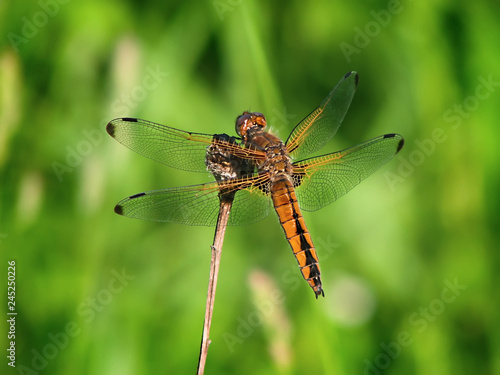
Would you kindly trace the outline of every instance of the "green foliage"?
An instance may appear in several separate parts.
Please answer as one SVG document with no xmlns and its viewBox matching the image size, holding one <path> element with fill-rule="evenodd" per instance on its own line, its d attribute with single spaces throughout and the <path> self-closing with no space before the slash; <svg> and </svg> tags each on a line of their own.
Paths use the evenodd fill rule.
<svg viewBox="0 0 500 375">
<path fill-rule="evenodd" d="M 172 170 L 135 154 L 107 136 L 104 125 L 114 117 L 134 116 L 195 132 L 234 134 L 234 118 L 248 108 L 265 114 L 273 130 L 285 139 L 295 124 L 317 106 L 346 72 L 356 70 L 361 76 L 356 96 L 340 130 L 323 152 L 346 148 L 386 132 L 403 134 L 407 143 L 398 157 L 335 204 L 304 216 L 319 253 L 326 297 L 317 301 L 300 274 L 274 214 L 259 224 L 228 228 L 224 245 L 206 374 L 499 374 L 500 334 L 497 314 L 499 199 L 500 176 L 498 166 L 500 68 L 498 2 L 355 2 L 302 1 L 116 2 L 42 0 L 38 2 L 9 2 L 0 6 L 0 137 L 0 243 L 3 280 L 7 280 L 7 260 L 16 260 L 16 362 L 18 373 L 83 374 L 110 374 L 195 373 L 202 328 L 213 229 L 144 222 L 114 215 L 113 205 L 125 196 L 143 191 L 210 181 L 208 175 Z M 2 318 L 1 335 L 7 337 L 8 324 Z"/>
</svg>

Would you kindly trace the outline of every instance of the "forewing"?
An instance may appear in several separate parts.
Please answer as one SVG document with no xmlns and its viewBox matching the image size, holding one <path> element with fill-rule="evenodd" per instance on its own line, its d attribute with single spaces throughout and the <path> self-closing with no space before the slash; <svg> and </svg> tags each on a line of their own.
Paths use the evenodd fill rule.
<svg viewBox="0 0 500 375">
<path fill-rule="evenodd" d="M 400 151 L 404 144 L 403 138 L 397 134 L 386 134 L 345 150 L 301 161 L 294 163 L 294 183 L 296 187 L 296 194 L 301 208 L 306 211 L 314 211 L 333 202 L 346 193 L 394 157 Z"/>
<path fill-rule="evenodd" d="M 329 94 L 320 106 L 303 119 L 292 131 L 286 142 L 287 149 L 293 159 L 302 159 L 312 153 L 321 149 L 326 143 L 330 141 L 337 131 L 342 122 L 351 103 L 358 83 L 358 74 L 354 71 L 346 74 Z"/>
<path fill-rule="evenodd" d="M 133 195 L 122 200 L 115 206 L 115 212 L 128 217 L 159 222 L 169 222 L 199 226 L 212 226 L 216 225 L 220 205 L 219 192 L 222 187 L 226 193 L 236 192 L 229 219 L 228 225 L 238 225 L 252 223 L 265 217 L 269 213 L 270 200 L 262 186 L 266 183 L 266 179 L 259 177 L 252 177 L 220 184 L 215 182 L 211 183 L 151 191 Z"/>
<path fill-rule="evenodd" d="M 208 146 L 214 142 L 218 142 L 227 152 L 231 152 L 241 158 L 254 158 L 256 151 L 241 148 L 238 144 L 234 143 L 225 142 L 220 139 L 214 140 L 214 135 L 198 133 L 188 132 L 152 122 L 134 118 L 117 118 L 108 123 L 106 129 L 109 134 L 119 142 L 138 153 L 168 166 L 182 170 L 198 172 L 206 172 L 207 168 L 205 162 L 206 150 Z"/>
</svg>

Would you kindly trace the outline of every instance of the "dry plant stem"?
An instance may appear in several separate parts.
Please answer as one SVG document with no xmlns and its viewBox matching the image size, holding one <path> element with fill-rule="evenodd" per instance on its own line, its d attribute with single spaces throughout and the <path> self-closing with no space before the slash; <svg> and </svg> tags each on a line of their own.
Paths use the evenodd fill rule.
<svg viewBox="0 0 500 375">
<path fill-rule="evenodd" d="M 206 306 L 204 323 L 197 374 L 202 375 L 204 372 L 205 365 L 208 352 L 208 348 L 210 343 L 209 336 L 214 305 L 215 295 L 219 268 L 222 248 L 225 231 L 232 203 L 232 199 L 225 200 L 221 200 L 220 209 L 213 244 L 211 247 L 212 251 L 210 272 Z"/>
</svg>

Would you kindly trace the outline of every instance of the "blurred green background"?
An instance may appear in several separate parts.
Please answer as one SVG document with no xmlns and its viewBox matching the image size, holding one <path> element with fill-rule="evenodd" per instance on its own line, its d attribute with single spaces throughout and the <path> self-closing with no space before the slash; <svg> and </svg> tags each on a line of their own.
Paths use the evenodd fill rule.
<svg viewBox="0 0 500 375">
<path fill-rule="evenodd" d="M 494 1 L 370 2 L 217 0 L 205 2 L 73 1 L 42 0 L 38 2 L 2 2 L 0 9 L 0 234 L 2 280 L 7 280 L 7 260 L 16 260 L 16 367 L 12 374 L 182 374 L 196 371 L 203 320 L 213 229 L 133 220 L 115 215 L 112 208 L 123 197 L 143 191 L 210 181 L 209 175 L 173 170 L 133 153 L 105 134 L 105 124 L 114 117 L 134 116 L 195 132 L 234 134 L 235 116 L 249 109 L 265 113 L 273 130 L 284 139 L 301 118 L 317 106 L 345 73 L 354 69 L 361 75 L 357 93 L 342 127 L 324 151 L 341 149 L 385 133 L 402 133 L 407 143 L 398 157 L 333 205 L 304 215 L 319 254 L 326 297 L 318 300 L 302 278 L 274 213 L 263 221 L 249 226 L 228 228 L 224 244 L 206 374 L 500 374 L 500 333 L 498 321 L 499 241 L 499 187 L 498 146 L 500 115 L 499 3 Z M 8 327 L 5 314 L 0 323 L 2 350 L 6 354 Z M 4 354 L 0 372 L 10 370 Z M 7 300 L 5 286 L 1 304 L 6 312 Z"/>
</svg>

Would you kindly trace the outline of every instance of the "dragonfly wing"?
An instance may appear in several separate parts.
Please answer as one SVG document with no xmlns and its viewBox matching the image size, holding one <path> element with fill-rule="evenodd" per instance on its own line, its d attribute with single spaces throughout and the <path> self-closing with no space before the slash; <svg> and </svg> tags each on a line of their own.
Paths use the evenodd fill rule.
<svg viewBox="0 0 500 375">
<path fill-rule="evenodd" d="M 301 208 L 306 211 L 314 211 L 333 202 L 346 193 L 394 157 L 400 151 L 404 144 L 403 138 L 397 134 L 386 134 L 345 150 L 301 161 L 294 163 L 294 183 L 296 187 L 296 194 Z"/>
<path fill-rule="evenodd" d="M 308 155 L 320 149 L 331 140 L 339 128 L 352 101 L 358 82 L 358 74 L 353 71 L 346 74 L 324 100 L 321 105 L 302 120 L 292 131 L 286 142 L 287 149 L 293 159 L 302 159 Z"/>
<path fill-rule="evenodd" d="M 230 216 L 228 221 L 228 225 L 244 225 L 253 223 L 263 219 L 268 215 L 271 208 L 271 202 L 269 193 L 269 188 L 267 187 L 263 189 L 260 183 L 260 187 L 252 186 L 246 189 L 237 192 L 232 206 Z M 269 183 L 267 179 L 266 187 Z"/>
<path fill-rule="evenodd" d="M 236 225 L 252 223 L 263 218 L 268 214 L 270 205 L 269 197 L 263 192 L 266 190 L 253 185 L 263 185 L 264 179 L 252 177 L 225 183 L 220 185 L 216 182 L 204 184 L 158 190 L 135 194 L 120 201 L 115 208 L 115 212 L 128 217 L 159 222 L 170 222 L 189 225 L 202 226 L 212 226 L 216 225 L 220 205 L 219 192 L 223 185 L 226 192 L 236 192 L 230 215 L 228 225 Z"/>
<path fill-rule="evenodd" d="M 134 118 L 117 118 L 108 123 L 106 129 L 109 134 L 119 142 L 138 153 L 168 166 L 187 171 L 202 172 L 206 172 L 207 169 L 205 163 L 206 149 L 214 140 L 214 135 L 188 132 L 152 122 Z M 242 149 L 235 143 L 227 143 L 227 149 Z"/>
</svg>

